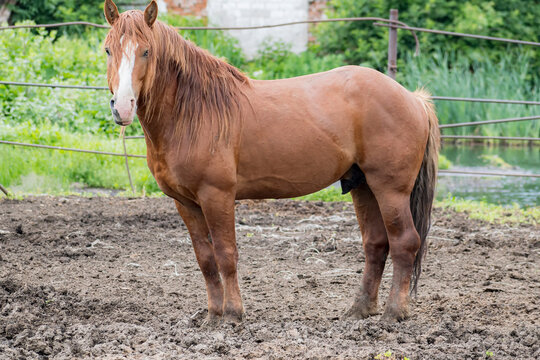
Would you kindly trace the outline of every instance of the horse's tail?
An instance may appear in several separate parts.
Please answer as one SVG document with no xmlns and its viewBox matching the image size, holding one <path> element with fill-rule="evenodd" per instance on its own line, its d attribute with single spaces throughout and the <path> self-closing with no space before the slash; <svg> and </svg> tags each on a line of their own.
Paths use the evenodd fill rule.
<svg viewBox="0 0 540 360">
<path fill-rule="evenodd" d="M 421 245 L 416 255 L 412 277 L 411 294 L 417 292 L 417 285 L 421 272 L 421 263 L 427 249 L 426 239 L 431 223 L 431 213 L 437 176 L 438 162 L 438 155 L 440 143 L 440 135 L 437 118 L 434 106 L 430 98 L 431 96 L 428 92 L 423 89 L 418 89 L 414 93 L 422 105 L 426 114 L 429 125 L 429 134 L 423 159 L 422 164 L 410 197 L 410 207 L 414 223 L 421 240 Z"/>
</svg>

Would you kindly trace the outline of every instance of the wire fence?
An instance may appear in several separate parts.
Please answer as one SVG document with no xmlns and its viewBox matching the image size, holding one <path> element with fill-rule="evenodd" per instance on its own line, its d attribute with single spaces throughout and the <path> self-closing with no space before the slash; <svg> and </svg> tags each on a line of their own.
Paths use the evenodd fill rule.
<svg viewBox="0 0 540 360">
<path fill-rule="evenodd" d="M 415 27 L 410 26 L 397 20 L 397 10 L 391 10 L 390 19 L 375 17 L 362 17 L 307 20 L 255 26 L 225 27 L 174 27 L 179 30 L 252 30 L 305 24 L 352 21 L 366 21 L 373 22 L 373 26 L 390 27 L 389 46 L 389 76 L 395 75 L 395 57 L 397 53 L 397 37 L 394 32 L 401 29 L 410 31 L 415 40 L 417 54 L 419 53 L 420 45 L 416 32 L 423 32 L 449 36 L 464 37 L 490 41 L 494 41 L 533 46 L 540 46 L 539 42 L 528 41 L 438 30 Z M 10 141 L 0 140 L 0 144 L 64 151 L 76 152 L 110 156 L 120 156 L 125 158 L 126 170 L 132 191 L 134 189 L 128 162 L 128 158 L 147 158 L 143 155 L 128 154 L 125 139 L 141 139 L 145 136 L 128 136 L 122 135 L 124 153 L 119 153 L 62 147 L 42 144 L 34 144 Z M 97 90 L 109 90 L 105 86 L 34 83 L 30 82 L 0 81 L 0 85 L 56 88 L 61 89 Z M 470 98 L 441 96 L 432 96 L 432 100 L 448 101 L 532 105 L 540 105 L 538 101 L 498 99 Z M 49 24 L 37 24 L 0 26 L 0 31 L 7 30 L 29 28 L 50 28 L 79 25 L 107 29 L 109 25 L 80 21 Z M 440 125 L 440 129 L 468 126 L 474 126 L 519 121 L 530 121 L 540 119 L 540 115 L 535 116 L 457 123 Z M 526 141 L 533 142 L 540 141 L 537 137 L 478 136 L 470 135 L 442 135 L 442 139 L 450 139 L 520 141 Z M 512 176 L 540 178 L 540 174 L 456 170 L 439 170 L 443 174 L 458 174 L 478 176 Z M 0 191 L 8 194 L 7 189 L 0 184 Z"/>
</svg>

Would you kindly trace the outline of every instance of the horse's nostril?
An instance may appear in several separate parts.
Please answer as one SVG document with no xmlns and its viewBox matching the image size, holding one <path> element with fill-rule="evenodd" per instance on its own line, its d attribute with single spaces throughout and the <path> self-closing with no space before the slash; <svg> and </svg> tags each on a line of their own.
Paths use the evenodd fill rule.
<svg viewBox="0 0 540 360">
<path fill-rule="evenodd" d="M 131 100 L 131 106 L 133 107 L 135 104 L 135 100 L 133 97 Z"/>
<path fill-rule="evenodd" d="M 113 99 L 111 99 L 110 104 L 111 108 L 114 108 L 115 102 L 115 100 Z"/>
</svg>

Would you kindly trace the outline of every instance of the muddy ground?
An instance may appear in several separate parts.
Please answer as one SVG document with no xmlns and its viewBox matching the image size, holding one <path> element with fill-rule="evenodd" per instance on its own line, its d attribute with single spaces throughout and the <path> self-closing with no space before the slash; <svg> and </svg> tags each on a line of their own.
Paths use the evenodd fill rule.
<svg viewBox="0 0 540 360">
<path fill-rule="evenodd" d="M 200 327 L 205 315 L 206 296 L 202 274 L 199 270 L 184 226 L 169 199 L 79 198 L 38 197 L 24 200 L 0 200 L 0 359 L 80 359 L 301 358 L 337 358 L 368 359 L 390 350 L 394 356 L 412 359 L 536 359 L 540 358 L 540 274 L 539 269 L 540 227 L 491 225 L 467 219 L 465 215 L 437 210 L 417 299 L 411 304 L 412 318 L 396 325 L 379 322 L 380 314 L 362 321 L 340 320 L 341 315 L 351 303 L 363 270 L 361 239 L 351 204 L 284 201 L 243 201 L 237 207 L 237 228 L 240 257 L 239 272 L 247 319 L 241 325 L 223 324 L 214 328 Z M 381 292 L 381 305 L 388 294 L 392 263 L 386 269 Z"/>
</svg>

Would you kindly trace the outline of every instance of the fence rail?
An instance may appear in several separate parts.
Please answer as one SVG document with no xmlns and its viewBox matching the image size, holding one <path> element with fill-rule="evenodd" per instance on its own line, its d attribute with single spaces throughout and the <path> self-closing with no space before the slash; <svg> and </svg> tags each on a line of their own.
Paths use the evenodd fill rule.
<svg viewBox="0 0 540 360">
<path fill-rule="evenodd" d="M 521 40 L 465 33 L 452 32 L 448 31 L 408 26 L 407 24 L 396 20 L 377 17 L 349 17 L 345 18 L 319 19 L 298 21 L 254 26 L 218 27 L 207 26 L 199 27 L 183 27 L 177 26 L 176 29 L 181 30 L 252 30 L 288 26 L 303 24 L 338 22 L 371 21 L 377 21 L 385 23 L 373 23 L 374 26 L 388 27 L 408 30 L 412 33 L 417 32 L 422 32 L 461 37 L 473 38 L 478 39 L 518 44 L 536 46 L 540 46 L 539 42 Z M 47 24 L 38 24 L 18 25 L 0 26 L 0 30 L 31 28 L 46 28 L 79 25 L 106 29 L 111 27 L 106 24 L 100 24 L 83 21 L 75 21 L 73 22 L 67 22 Z"/>
<path fill-rule="evenodd" d="M 67 151 L 84 153 L 88 153 L 100 155 L 116 156 L 125 157 L 142 158 L 146 158 L 146 156 L 142 155 L 127 154 L 123 153 L 106 152 L 102 151 L 81 149 L 75 148 L 71 148 L 55 146 L 40 144 L 36 144 L 16 142 L 10 141 L 0 140 L 0 144 L 4 144 L 8 145 L 29 147 L 40 148 L 55 150 Z"/>
<path fill-rule="evenodd" d="M 540 141 L 540 138 L 534 137 L 517 137 L 495 136 L 487 136 L 465 135 L 441 135 L 441 138 L 446 139 L 458 139 L 481 140 L 503 140 L 508 141 L 506 140 L 515 141 Z"/>
<path fill-rule="evenodd" d="M 500 176 L 519 177 L 523 177 L 540 178 L 540 174 L 519 173 L 503 172 L 497 172 L 477 171 L 455 170 L 440 170 L 437 172 L 444 174 L 460 174 L 478 176 Z"/>
<path fill-rule="evenodd" d="M 96 90 L 107 90 L 110 88 L 103 86 L 77 85 L 61 84 L 34 83 L 26 82 L 2 81 L 0 81 L 0 85 L 16 86 L 31 87 L 37 87 L 58 88 L 73 89 Z"/>
<path fill-rule="evenodd" d="M 70 89 L 93 90 L 108 90 L 110 89 L 106 86 L 79 85 L 63 84 L 35 83 L 29 82 L 7 81 L 0 81 L 0 85 L 34 87 L 63 88 Z M 432 95 L 431 100 L 450 101 L 475 102 L 486 103 L 516 104 L 529 105 L 540 105 L 539 101 L 518 100 L 498 99 L 474 98 L 453 97 Z"/>
<path fill-rule="evenodd" d="M 540 119 L 539 114 L 534 116 L 522 117 L 511 118 L 492 120 L 465 122 L 449 124 L 443 124 L 438 126 L 442 129 L 447 128 L 463 127 L 470 126 L 485 125 L 501 123 L 514 122 L 522 121 L 535 120 Z"/>
<path fill-rule="evenodd" d="M 536 42 L 520 40 L 489 36 L 472 34 L 454 32 L 439 30 L 408 26 L 391 24 L 392 25 L 375 23 L 372 25 L 377 26 L 396 28 L 412 31 L 431 33 L 445 35 L 478 39 L 509 43 L 527 45 L 536 46 L 540 46 L 540 42 Z"/>
<path fill-rule="evenodd" d="M 179 30 L 252 30 L 304 24 L 352 21 L 372 21 L 373 25 L 390 28 L 388 69 L 389 75 L 393 77 L 397 69 L 395 62 L 397 54 L 397 39 L 395 31 L 401 29 L 410 31 L 416 41 L 416 53 L 419 54 L 419 42 L 416 32 L 423 32 L 451 36 L 462 37 L 534 46 L 540 46 L 540 43 L 536 42 L 472 34 L 454 32 L 416 27 L 412 27 L 398 20 L 397 10 L 391 10 L 390 19 L 375 17 L 357 17 L 296 21 L 283 23 L 254 26 L 226 27 L 174 27 Z M 137 139 L 144 138 L 144 136 L 122 136 L 124 153 L 119 153 L 91 150 L 71 148 L 39 144 L 33 144 L 10 141 L 0 140 L 0 144 L 85 153 L 112 156 L 120 156 L 125 158 L 126 168 L 132 190 L 134 190 L 129 169 L 127 158 L 147 158 L 143 155 L 128 154 L 124 139 Z M 534 105 L 540 105 L 539 101 L 495 99 L 469 98 L 442 96 L 432 96 L 432 100 L 447 101 L 458 101 L 490 103 Z M 7 81 L 0 81 L 0 85 L 41 87 L 88 90 L 108 90 L 108 87 L 102 86 L 55 84 Z M 109 25 L 80 21 L 48 24 L 0 26 L 0 30 L 31 28 L 47 28 L 78 25 L 109 29 Z M 440 174 L 461 174 L 477 176 L 514 176 L 540 178 L 540 174 L 497 172 L 454 170 L 439 170 Z M 523 117 L 439 125 L 441 129 L 458 127 L 483 125 L 507 122 L 534 120 L 540 119 L 540 116 Z M 540 138 L 528 137 L 442 135 L 443 139 L 501 140 L 540 141 Z M 0 184 L 0 191 L 8 194 L 7 190 Z"/>
<path fill-rule="evenodd" d="M 535 105 L 540 105 L 540 102 L 536 101 L 517 100 L 497 99 L 473 98 L 454 97 L 440 96 L 431 96 L 431 99 L 435 100 L 446 101 L 457 101 L 470 102 L 491 103 L 512 104 Z"/>
</svg>

